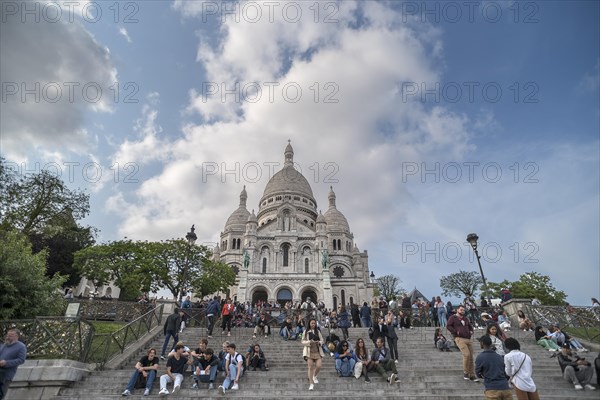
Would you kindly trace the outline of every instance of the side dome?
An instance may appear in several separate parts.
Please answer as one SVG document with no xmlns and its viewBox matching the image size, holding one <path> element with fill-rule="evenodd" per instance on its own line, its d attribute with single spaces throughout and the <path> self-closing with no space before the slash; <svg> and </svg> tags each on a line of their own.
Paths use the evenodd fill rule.
<svg viewBox="0 0 600 400">
<path fill-rule="evenodd" d="M 336 196 L 331 186 L 328 198 L 329 200 L 329 209 L 325 212 L 324 216 L 327 223 L 327 232 L 340 231 L 350 233 L 349 225 L 346 218 L 336 207 Z"/>
<path fill-rule="evenodd" d="M 238 209 L 235 210 L 226 221 L 224 232 L 231 230 L 244 231 L 246 223 L 251 214 L 246 208 L 247 192 L 246 194 L 245 185 L 244 188 L 240 194 L 240 203 Z"/>
</svg>

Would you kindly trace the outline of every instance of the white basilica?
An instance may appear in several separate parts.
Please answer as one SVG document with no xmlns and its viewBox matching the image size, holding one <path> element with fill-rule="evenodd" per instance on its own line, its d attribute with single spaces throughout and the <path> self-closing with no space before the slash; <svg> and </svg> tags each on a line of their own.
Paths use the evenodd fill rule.
<svg viewBox="0 0 600 400">
<path fill-rule="evenodd" d="M 315 303 L 322 301 L 328 309 L 344 304 L 368 302 L 372 299 L 374 284 L 370 283 L 367 250 L 361 253 L 354 243 L 354 236 L 344 215 L 336 208 L 336 194 L 331 190 L 328 196 L 329 205 L 325 214 L 317 213 L 317 203 L 307 179 L 293 167 L 293 148 L 289 143 L 284 152 L 284 167 L 269 180 L 260 201 L 257 215 L 248 211 L 246 206 L 247 194 L 245 186 L 241 193 L 239 206 L 228 219 L 220 236 L 220 244 L 215 249 L 214 258 L 231 266 L 237 274 L 235 286 L 230 289 L 229 297 L 240 302 L 251 301 L 254 305 L 258 300 L 285 302 L 303 302 L 309 296 Z"/>
</svg>

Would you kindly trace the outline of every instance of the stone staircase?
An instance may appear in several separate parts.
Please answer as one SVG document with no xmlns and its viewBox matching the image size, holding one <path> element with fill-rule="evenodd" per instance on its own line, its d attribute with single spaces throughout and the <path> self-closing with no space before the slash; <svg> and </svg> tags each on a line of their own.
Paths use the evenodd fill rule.
<svg viewBox="0 0 600 400">
<path fill-rule="evenodd" d="M 269 371 L 247 371 L 240 381 L 240 390 L 227 392 L 226 397 L 250 399 L 291 399 L 302 398 L 361 399 L 365 398 L 419 400 L 431 399 L 444 400 L 481 399 L 483 395 L 483 384 L 463 380 L 462 375 L 462 355 L 455 347 L 451 353 L 440 352 L 433 347 L 433 328 L 417 328 L 398 332 L 400 360 L 397 365 L 401 384 L 390 385 L 375 372 L 370 374 L 373 383 L 368 384 L 362 379 L 338 377 L 335 371 L 333 358 L 326 356 L 314 391 L 308 391 L 307 369 L 302 357 L 302 346 L 300 341 L 284 341 L 275 333 L 267 338 L 252 339 L 252 328 L 237 328 L 232 331 L 232 338 L 217 332 L 208 344 L 217 354 L 224 339 L 236 343 L 238 351 L 243 352 L 255 341 L 261 344 L 269 363 Z M 534 379 L 542 399 L 600 399 L 600 391 L 576 391 L 561 376 L 557 360 L 549 353 L 534 343 L 533 332 L 512 331 L 507 333 L 519 340 L 523 351 L 532 357 L 534 365 Z M 133 370 L 133 365 L 147 350 L 141 349 L 117 370 L 95 372 L 71 387 L 62 389 L 56 400 L 87 399 L 102 400 L 120 398 Z M 188 371 L 180 391 L 165 398 L 189 399 L 223 397 L 217 390 L 207 390 L 204 384 L 200 390 L 190 389 L 193 381 Z M 205 328 L 187 328 L 179 338 L 191 348 L 196 348 L 199 339 L 206 336 Z M 354 343 L 358 337 L 364 337 L 369 350 L 374 349 L 365 328 L 350 328 L 350 339 Z M 150 343 L 160 352 L 164 338 L 161 334 Z M 158 398 L 159 386 L 157 378 L 150 398 Z M 166 361 L 160 361 L 159 376 L 164 373 Z M 588 353 L 584 356 L 592 362 L 596 353 Z M 134 392 L 133 397 L 141 397 L 143 390 L 139 389 Z M 216 386 L 222 382 L 223 376 L 218 376 Z M 484 331 L 476 331 L 475 336 L 481 335 Z M 476 343 L 476 355 L 480 352 Z"/>
</svg>

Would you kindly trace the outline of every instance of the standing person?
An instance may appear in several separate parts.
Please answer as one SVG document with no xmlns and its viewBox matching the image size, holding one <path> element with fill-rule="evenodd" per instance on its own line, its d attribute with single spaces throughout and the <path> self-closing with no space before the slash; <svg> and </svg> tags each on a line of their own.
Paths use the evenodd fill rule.
<svg viewBox="0 0 600 400">
<path fill-rule="evenodd" d="M 362 366 L 361 374 L 365 376 L 365 382 L 370 384 L 371 380 L 368 376 L 368 371 L 372 366 L 372 361 L 370 360 L 370 356 L 366 348 L 364 340 L 362 338 L 358 338 L 356 343 L 355 350 L 355 354 L 357 359 L 357 363 L 360 362 Z M 355 376 L 357 380 L 361 375 L 356 376 L 356 368 L 355 371 Z"/>
<path fill-rule="evenodd" d="M 322 364 L 323 353 L 322 346 L 324 342 L 321 332 L 317 327 L 317 321 L 313 318 L 311 318 L 308 323 L 307 330 L 303 338 L 302 343 L 304 346 L 303 356 L 308 365 L 308 370 L 309 390 L 314 390 L 314 384 L 318 383 L 317 375 L 320 371 Z"/>
<path fill-rule="evenodd" d="M 486 336 L 490 337 L 492 343 L 491 347 L 498 355 L 503 356 L 505 355 L 504 342 L 499 335 L 499 331 L 496 325 L 492 324 L 487 326 L 486 331 Z"/>
<path fill-rule="evenodd" d="M 394 327 L 394 319 L 393 310 L 389 310 L 386 319 L 387 330 L 386 337 L 387 341 L 390 352 L 390 356 L 392 360 L 396 363 L 398 363 L 399 356 L 398 351 L 398 337 Z"/>
<path fill-rule="evenodd" d="M 225 330 L 227 329 L 227 336 L 231 336 L 231 323 L 235 308 L 230 298 L 228 298 L 225 303 L 221 312 L 222 316 L 222 334 L 225 334 Z"/>
<path fill-rule="evenodd" d="M 208 338 L 212 338 L 212 335 L 216 317 L 220 314 L 220 304 L 217 296 L 214 296 L 212 300 L 207 304 L 206 312 L 208 323 L 207 329 L 208 333 Z"/>
<path fill-rule="evenodd" d="M 371 357 L 371 361 L 373 361 L 373 368 L 391 385 L 401 382 L 400 381 L 397 376 L 397 369 L 395 363 L 391 359 L 389 350 L 385 346 L 385 341 L 384 337 L 379 337 L 376 341 L 376 347 L 373 351 Z M 388 371 L 393 373 L 388 377 L 387 376 Z"/>
<path fill-rule="evenodd" d="M 15 328 L 8 330 L 5 336 L 4 344 L 0 345 L 0 400 L 5 398 L 10 384 L 16 373 L 18 366 L 24 363 L 26 359 L 27 351 L 25 344 L 20 341 L 20 331 Z"/>
<path fill-rule="evenodd" d="M 376 342 L 379 337 L 382 337 L 385 343 L 386 338 L 388 334 L 387 330 L 387 326 L 385 322 L 384 317 L 383 315 L 379 315 L 377 325 L 374 326 L 371 338 L 373 341 L 374 345 L 376 345 Z"/>
<path fill-rule="evenodd" d="M 354 328 L 359 327 L 361 327 L 359 310 L 357 304 L 353 303 L 351 306 L 351 314 L 353 326 Z"/>
<path fill-rule="evenodd" d="M 144 396 L 150 395 L 152 387 L 158 368 L 158 357 L 156 357 L 156 350 L 152 347 L 147 353 L 147 355 L 142 357 L 135 365 L 135 369 L 125 390 L 122 394 L 122 396 L 130 396 L 135 388 L 135 385 L 141 373 L 145 380 L 145 389 Z"/>
<path fill-rule="evenodd" d="M 165 336 L 165 341 L 164 341 L 161 353 L 161 359 L 165 361 L 165 353 L 170 339 L 172 336 L 174 340 L 174 344 L 178 343 L 178 337 L 179 327 L 181 323 L 183 312 L 176 307 L 171 315 L 168 316 L 166 321 L 164 325 L 163 332 Z"/>
<path fill-rule="evenodd" d="M 478 376 L 484 379 L 484 385 L 485 389 L 484 393 L 486 399 L 503 400 L 512 400 L 512 392 L 509 387 L 505 372 L 505 367 L 503 357 L 499 355 L 491 348 L 492 342 L 489 336 L 485 335 L 480 338 L 480 344 L 483 351 L 477 356 L 475 369 Z"/>
<path fill-rule="evenodd" d="M 447 323 L 447 312 L 446 307 L 440 296 L 437 296 L 436 299 L 435 304 L 435 308 L 437 311 L 439 326 L 441 327 L 445 327 Z"/>
<path fill-rule="evenodd" d="M 528 355 L 520 351 L 520 344 L 515 338 L 507 338 L 504 344 L 509 353 L 504 356 L 505 372 L 509 378 L 509 382 L 513 384 L 517 400 L 540 400 L 535 383 L 532 378 L 532 360 Z"/>
<path fill-rule="evenodd" d="M 351 325 L 350 319 L 350 315 L 346 310 L 346 306 L 342 305 L 339 312 L 338 317 L 338 325 L 342 332 L 343 338 L 345 340 L 347 340 L 349 336 L 348 329 Z"/>
<path fill-rule="evenodd" d="M 362 307 L 360 309 L 359 313 L 362 326 L 362 327 L 366 327 L 369 328 L 372 326 L 371 319 L 371 308 L 369 307 L 367 302 L 364 302 Z"/>
<path fill-rule="evenodd" d="M 184 349 L 184 344 L 177 344 L 175 347 L 175 352 L 167 361 L 167 366 L 166 373 L 160 377 L 160 388 L 159 395 L 162 396 L 170 394 L 167 388 L 167 384 L 173 382 L 174 385 L 172 393 L 175 393 L 179 391 L 184 378 L 183 374 L 189 359 L 183 355 Z"/>
<path fill-rule="evenodd" d="M 476 382 L 480 381 L 475 374 L 472 340 L 471 340 L 474 330 L 469 320 L 465 315 L 465 305 L 459 305 L 456 310 L 456 314 L 452 315 L 449 319 L 446 327 L 453 337 L 455 342 L 463 356 L 463 378 L 466 380 L 470 380 Z"/>
</svg>

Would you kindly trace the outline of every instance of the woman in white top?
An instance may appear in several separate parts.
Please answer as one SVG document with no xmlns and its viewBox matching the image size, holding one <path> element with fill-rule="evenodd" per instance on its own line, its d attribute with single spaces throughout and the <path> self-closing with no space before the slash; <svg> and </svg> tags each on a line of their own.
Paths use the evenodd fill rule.
<svg viewBox="0 0 600 400">
<path fill-rule="evenodd" d="M 520 351 L 520 344 L 515 338 L 507 338 L 504 344 L 509 353 L 504 356 L 505 372 L 510 378 L 510 381 L 514 387 L 517 400 L 539 400 L 540 398 L 535 384 L 532 378 L 532 360 L 528 355 Z"/>
</svg>

